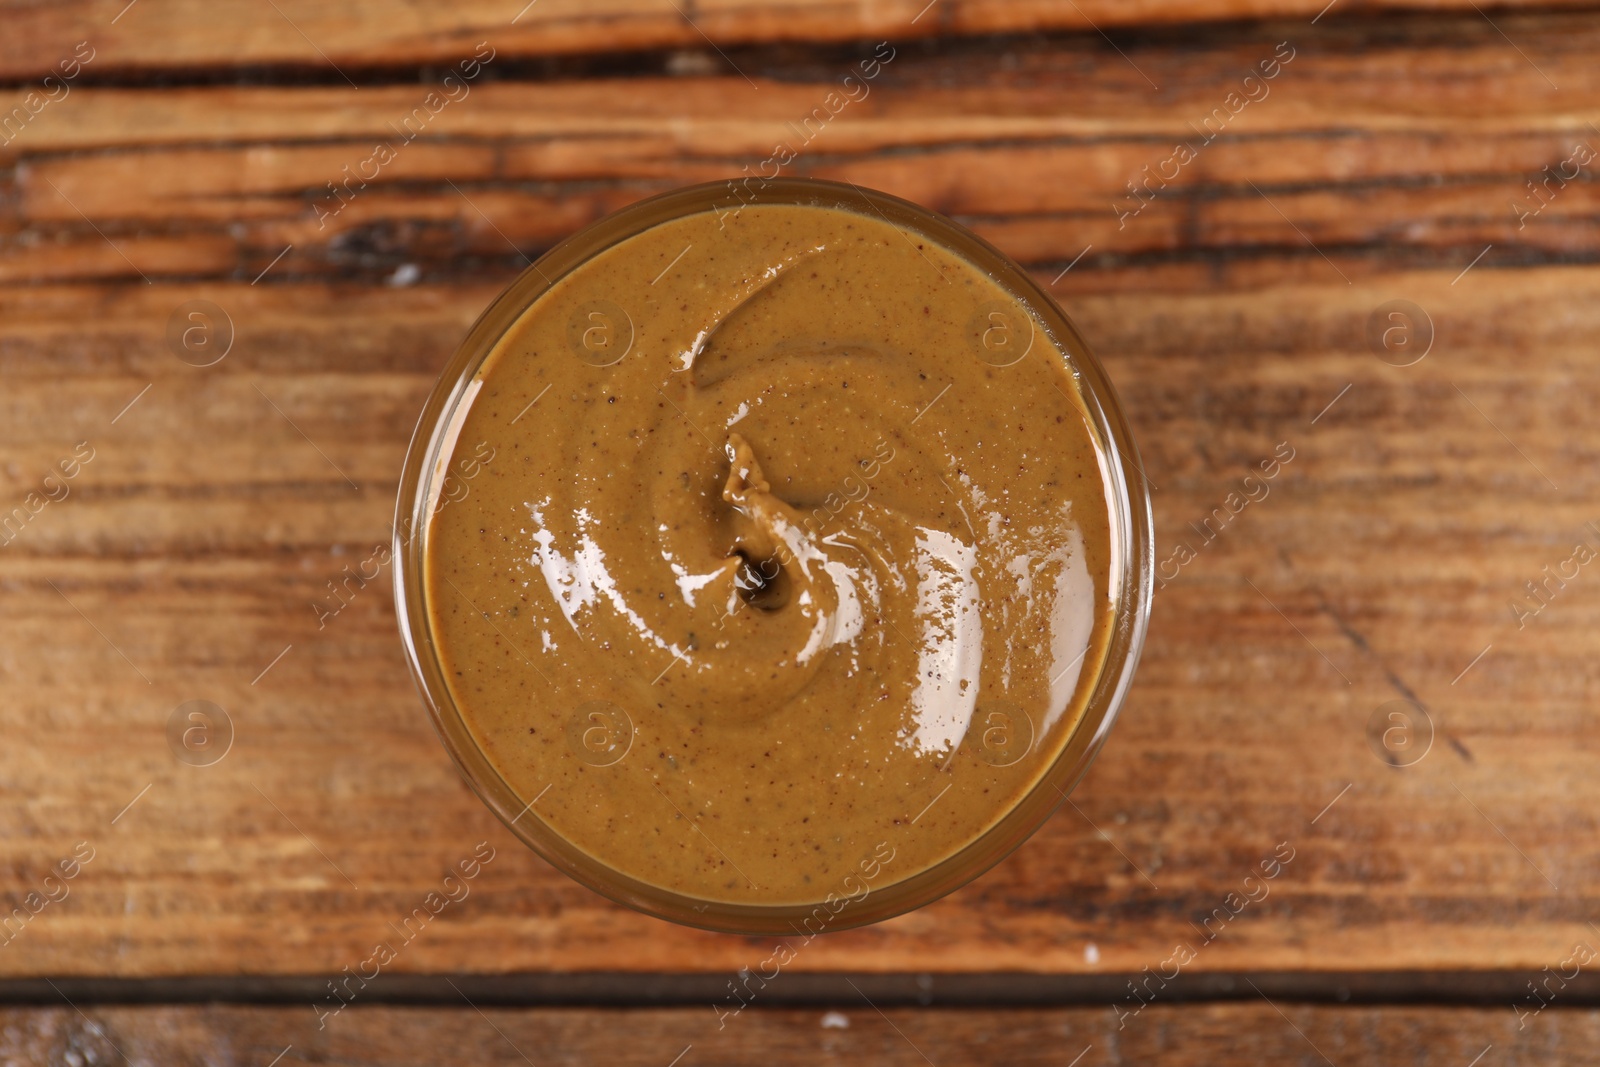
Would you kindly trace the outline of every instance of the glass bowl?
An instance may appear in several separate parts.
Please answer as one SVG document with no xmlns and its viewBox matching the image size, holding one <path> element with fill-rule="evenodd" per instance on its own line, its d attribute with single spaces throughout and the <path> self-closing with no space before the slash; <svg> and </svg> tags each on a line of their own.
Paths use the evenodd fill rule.
<svg viewBox="0 0 1600 1067">
<path fill-rule="evenodd" d="M 655 196 L 622 209 L 560 242 L 517 278 L 478 319 L 443 370 L 420 416 L 401 475 L 394 531 L 397 617 L 410 669 L 440 738 L 471 788 L 517 837 L 552 865 L 593 890 L 640 912 L 692 926 L 731 933 L 793 935 L 865 925 L 920 907 L 956 889 L 995 865 L 1040 827 L 1077 784 L 1105 740 L 1130 685 L 1147 629 L 1153 585 L 1152 523 L 1148 491 L 1130 431 L 1106 374 L 1068 318 L 1040 285 L 1000 251 L 953 221 L 890 195 L 825 180 L 785 178 L 697 185 Z M 1065 355 L 1098 456 L 1110 518 L 1112 625 L 1097 669 L 1079 676 L 1082 713 L 1059 752 L 1015 806 L 959 851 L 907 877 L 841 899 L 837 893 L 806 904 L 747 904 L 701 899 L 642 881 L 603 863 L 542 821 L 533 807 L 534 797 L 520 797 L 482 751 L 450 693 L 431 630 L 425 571 L 432 516 L 453 491 L 450 467 L 478 373 L 502 336 L 555 282 L 597 253 L 668 220 L 709 211 L 727 211 L 741 204 L 819 205 L 880 217 L 909 234 L 919 234 L 974 264 L 1026 308 Z"/>
</svg>

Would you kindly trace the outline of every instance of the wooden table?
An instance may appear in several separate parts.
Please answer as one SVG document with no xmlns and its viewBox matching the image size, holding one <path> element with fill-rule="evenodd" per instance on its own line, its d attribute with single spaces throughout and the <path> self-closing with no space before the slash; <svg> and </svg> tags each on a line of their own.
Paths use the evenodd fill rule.
<svg viewBox="0 0 1600 1067">
<path fill-rule="evenodd" d="M 788 6 L 773 0 L 405 2 L 7 1 L 0 10 L 0 500 L 13 511 L 0 548 L 1 900 L 16 908 L 0 951 L 0 1063 L 681 1063 L 1428 1063 L 1459 1067 L 1592 1061 L 1600 1029 L 1600 852 L 1596 849 L 1600 552 L 1599 190 L 1600 24 L 1594 6 L 1301 0 L 893 0 Z M 1152 478 L 1162 580 L 1142 669 L 1111 741 L 1076 795 L 1025 848 L 964 891 L 901 919 L 816 940 L 742 1012 L 729 1015 L 728 977 L 767 958 L 772 941 L 700 933 L 633 915 L 572 884 L 519 846 L 459 781 L 426 721 L 401 659 L 387 572 L 320 628 L 313 601 L 387 537 L 400 460 L 425 393 L 474 315 L 541 249 L 621 204 L 761 161 L 883 40 L 893 52 L 864 97 L 837 112 L 790 170 L 878 187 L 953 215 L 1025 263 L 1073 315 L 1120 389 Z M 481 840 L 497 851 L 471 889 L 333 1017 L 328 991 Z M 168 732 L 190 700 L 225 708 L 232 748 L 209 767 L 178 762 Z M 425 130 L 349 200 L 330 190 L 423 105 Z M 1266 497 L 1202 529 L 1252 466 L 1284 445 L 1294 453 Z M 1294 854 L 1268 896 L 1232 912 L 1251 867 L 1281 848 Z M 477 53 L 475 78 L 444 81 Z"/>
</svg>

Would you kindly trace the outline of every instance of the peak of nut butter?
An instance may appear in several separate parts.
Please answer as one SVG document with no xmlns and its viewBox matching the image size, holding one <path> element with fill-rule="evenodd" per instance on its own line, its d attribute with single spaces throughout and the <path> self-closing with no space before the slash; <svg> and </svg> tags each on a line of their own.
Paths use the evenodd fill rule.
<svg viewBox="0 0 1600 1067">
<path fill-rule="evenodd" d="M 433 520 L 426 549 L 432 634 L 458 709 L 490 762 L 556 834 L 626 876 L 706 901 L 768 904 L 819 901 L 870 856 L 894 855 L 877 884 L 898 881 L 951 857 L 993 825 L 1035 784 L 1070 736 L 1098 670 L 1111 625 L 1113 559 L 1103 463 L 1065 354 L 1029 311 L 966 258 L 877 218 L 825 206 L 772 205 L 679 217 L 622 241 L 571 270 L 526 310 L 479 371 L 454 450 L 496 457 Z"/>
</svg>

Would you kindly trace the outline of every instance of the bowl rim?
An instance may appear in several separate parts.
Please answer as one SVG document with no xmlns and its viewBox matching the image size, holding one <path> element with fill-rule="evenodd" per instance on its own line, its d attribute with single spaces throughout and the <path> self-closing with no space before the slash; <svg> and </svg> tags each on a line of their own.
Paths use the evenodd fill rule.
<svg viewBox="0 0 1600 1067">
<path fill-rule="evenodd" d="M 531 263 L 479 316 L 442 370 L 420 413 L 402 468 L 392 533 L 396 615 L 410 673 L 441 741 L 468 785 L 512 833 L 542 858 L 584 886 L 624 906 L 680 924 L 726 933 L 793 936 L 821 917 L 820 933 L 871 924 L 931 903 L 987 872 L 1038 830 L 1081 780 L 1105 741 L 1126 699 L 1147 634 L 1154 586 L 1153 520 L 1147 480 L 1123 410 L 1105 370 L 1060 306 L 1022 267 L 981 237 L 940 214 L 880 191 L 823 179 L 790 177 L 711 182 L 677 188 L 628 205 L 566 237 Z M 440 459 L 452 455 L 478 374 L 501 338 L 530 306 L 569 272 L 605 249 L 669 220 L 710 211 L 733 212 L 760 203 L 824 206 L 877 214 L 892 225 L 915 231 L 972 262 L 1031 311 L 1064 353 L 1100 455 L 1112 533 L 1113 623 L 1079 721 L 1057 755 L 1016 805 L 963 847 L 928 868 L 857 896 L 832 894 L 815 904 L 739 904 L 697 898 L 645 882 L 605 865 L 538 819 L 526 819 L 538 797 L 525 803 L 481 750 L 454 704 L 429 634 L 426 564 L 430 512 L 438 504 Z"/>
</svg>

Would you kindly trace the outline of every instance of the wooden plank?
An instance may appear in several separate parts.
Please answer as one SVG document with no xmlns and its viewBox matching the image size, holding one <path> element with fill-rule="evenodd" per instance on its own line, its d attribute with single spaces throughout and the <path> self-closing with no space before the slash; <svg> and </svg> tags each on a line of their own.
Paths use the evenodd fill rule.
<svg viewBox="0 0 1600 1067">
<path fill-rule="evenodd" d="M 1496 13 L 1443 18 L 1142 33 L 1114 52 L 1097 35 L 901 49 L 864 99 L 832 121 L 795 171 L 877 185 L 958 215 L 1051 281 L 1123 390 L 1155 486 L 1159 556 L 1196 552 L 1159 593 L 1150 646 L 1124 720 L 1079 795 L 1028 845 L 982 881 L 911 917 L 804 945 L 794 966 L 805 971 L 1135 973 L 1194 941 L 1199 972 L 1526 969 L 1532 978 L 1594 932 L 1593 654 L 1597 604 L 1582 572 L 1529 619 L 1524 584 L 1565 561 L 1596 515 L 1593 345 L 1600 323 L 1594 182 L 1572 181 L 1523 226 L 1511 205 L 1540 170 L 1600 135 L 1593 18 Z M 320 631 L 311 602 L 387 537 L 397 467 L 422 397 L 465 327 L 529 255 L 618 205 L 687 181 L 725 177 L 762 158 L 871 47 L 829 53 L 739 52 L 744 79 L 680 57 L 647 76 L 480 82 L 333 219 L 318 226 L 317 197 L 423 99 L 423 84 L 79 88 L 41 111 L 0 152 L 0 504 L 13 508 L 84 441 L 95 458 L 0 551 L 1 783 L 18 802 L 0 812 L 0 905 L 22 903 L 84 841 L 95 857 L 0 953 L 3 975 L 333 974 L 361 963 L 478 840 L 499 850 L 469 898 L 404 947 L 397 972 L 730 970 L 759 965 L 772 945 L 669 928 L 608 905 L 522 852 L 453 776 L 404 674 L 387 587 L 375 583 Z M 319 64 L 293 27 L 224 26 L 177 3 L 142 0 L 119 19 L 94 73 L 214 66 L 223 44 L 245 64 Z M 449 59 L 478 33 L 479 7 L 401 13 L 287 6 L 343 65 Z M 1274 85 L 1126 226 L 1112 202 L 1286 38 L 1299 50 Z M 679 46 L 695 31 L 657 9 L 605 8 L 609 29 L 545 0 L 519 20 L 546 19 L 505 54 Z M 908 24 L 918 5 L 838 6 L 810 15 L 745 2 L 689 11 L 698 26 L 731 43 Z M 226 707 L 238 736 L 216 767 L 177 764 L 164 734 L 175 708 L 197 698 Z M 1416 767 L 1392 768 L 1371 748 L 1373 714 L 1402 696 L 1428 707 L 1438 739 Z M 72 16 L 114 17 L 116 4 L 8 8 L 0 66 L 36 63 Z M 214 368 L 184 366 L 165 338 L 179 305 L 204 298 L 228 314 L 234 345 Z M 1379 361 L 1368 332 L 1398 297 L 1427 309 L 1435 338 L 1427 359 L 1403 369 Z M 950 33 L 1056 26 L 1076 7 L 939 4 Z M 1270 895 L 1209 939 L 1202 924 L 1281 841 L 1297 855 Z M 1280 443 L 1296 451 L 1271 493 L 1211 537 L 1197 528 Z M 1173 3 L 1126 6 L 1129 19 L 1180 17 Z M 1209 6 L 1210 16 L 1301 9 Z"/>
<path fill-rule="evenodd" d="M 704 0 L 676 5 L 647 0 L 465 0 L 446 9 L 394 0 L 335 6 L 299 0 L 221 9 L 200 0 L 74 0 L 47 6 L 12 0 L 3 7 L 8 32 L 0 42 L 0 79 L 41 78 L 74 53 L 78 42 L 91 41 L 93 75 L 261 66 L 294 67 L 342 81 L 369 68 L 455 63 L 487 40 L 506 59 L 675 48 L 691 53 L 678 61 L 698 69 L 733 66 L 724 49 L 763 44 L 1138 27 L 1179 22 L 1257 18 L 1312 19 L 1334 5 L 1324 0 L 979 0 L 840 0 L 802 5 L 780 0 Z M 1471 11 L 1471 0 L 1345 0 L 1329 17 L 1388 11 Z M 1591 0 L 1501 0 L 1494 8 L 1593 7 Z"/>
<path fill-rule="evenodd" d="M 1249 33 L 1149 38 L 1124 49 L 1135 65 L 1165 87 L 1155 94 L 1122 56 L 1077 38 L 980 51 L 900 49 L 861 102 L 847 105 L 808 144 L 788 171 L 879 187 L 951 214 L 1052 277 L 1088 247 L 1081 273 L 1136 266 L 1210 285 L 1213 263 L 1195 269 L 1196 256 L 1222 256 L 1230 264 L 1293 253 L 1321 271 L 1320 249 L 1356 277 L 1382 261 L 1461 268 L 1488 243 L 1523 262 L 1593 260 L 1600 195 L 1592 181 L 1566 182 L 1542 206 L 1527 186 L 1582 146 L 1600 148 L 1599 24 L 1583 15 L 1505 17 L 1515 45 L 1476 15 L 1421 23 L 1262 27 Z M 0 153 L 0 269 L 4 281 L 211 276 L 250 282 L 291 245 L 275 277 L 499 277 L 574 229 L 642 196 L 688 182 L 740 176 L 785 143 L 853 65 L 846 57 L 835 68 L 805 60 L 755 70 L 759 92 L 735 76 L 483 83 L 436 115 L 409 144 L 394 131 L 425 99 L 427 87 L 80 89 L 38 114 Z M 1294 57 L 1209 144 L 1195 131 L 1240 88 L 1243 72 L 1272 57 L 1285 39 Z M 380 142 L 398 147 L 369 183 L 353 175 Z M 1198 148 L 1192 163 L 1172 162 L 1179 140 Z"/>
<path fill-rule="evenodd" d="M 875 1063 L 891 1067 L 965 1063 L 1101 1067 L 1158 1062 L 1175 1065 L 1282 1063 L 1467 1066 L 1488 1051 L 1504 1067 L 1585 1061 L 1600 1035 L 1600 1012 L 1548 1010 L 1519 1031 L 1516 1016 L 1504 1007 L 1466 1009 L 1273 1005 L 1260 1002 L 1176 1007 L 1153 1005 L 1118 1029 L 1118 1018 L 1107 1008 L 958 1011 L 891 1008 L 880 1013 L 858 999 L 830 1010 L 749 1010 L 719 1025 L 708 1009 L 644 1010 L 587 1009 L 349 1008 L 322 1028 L 306 1007 L 86 1007 L 0 1009 L 0 1054 L 15 1062 L 77 1062 L 260 1067 L 331 1063 L 393 1067 L 448 1064 L 675 1064 L 685 1067 L 750 1064 Z"/>
<path fill-rule="evenodd" d="M 1154 484 L 1160 557 L 1187 541 L 1197 554 L 1158 595 L 1148 650 L 1122 722 L 1077 796 L 1027 845 L 981 881 L 918 913 L 799 946 L 797 970 L 1137 972 L 1191 943 L 1200 971 L 1540 968 L 1561 962 L 1595 915 L 1593 660 L 1600 607 L 1583 574 L 1520 631 L 1509 607 L 1597 521 L 1592 346 L 1600 326 L 1600 268 L 1394 272 L 1347 284 L 1318 259 L 1318 279 L 1185 294 L 1148 277 L 1139 291 L 1066 293 L 1066 306 L 1104 357 L 1129 409 Z M 403 947 L 394 971 L 731 970 L 761 964 L 772 944 L 672 928 L 609 905 L 524 852 L 454 777 L 405 675 L 387 586 L 372 584 L 321 631 L 311 602 L 387 537 L 396 469 L 425 390 L 493 286 L 382 288 L 197 283 L 19 288 L 0 293 L 0 476 L 9 507 L 82 440 L 97 450 L 64 499 L 45 506 L 0 553 L 0 700 L 9 728 L 0 777 L 19 802 L 0 812 L 0 901 L 19 902 L 84 840 L 96 858 L 0 952 L 5 975 L 335 974 L 360 963 L 479 840 L 498 850 L 468 899 Z M 163 733 L 175 708 L 197 698 L 224 706 L 238 731 L 232 751 L 213 768 L 177 764 Z M 1431 355 L 1404 370 L 1377 360 L 1366 335 L 1375 308 L 1401 295 L 1428 310 L 1437 331 Z M 215 301 L 234 322 L 234 348 L 211 369 L 180 364 L 164 339 L 174 308 L 194 298 Z M 1369 747 L 1373 712 L 1408 693 L 1431 711 L 1439 738 L 1421 764 L 1397 770 Z M 1248 507 L 1208 544 L 1195 529 L 1280 442 L 1296 450 L 1267 499 Z M 1297 856 L 1269 895 L 1208 939 L 1202 927 L 1257 863 L 1285 841 Z"/>
</svg>

